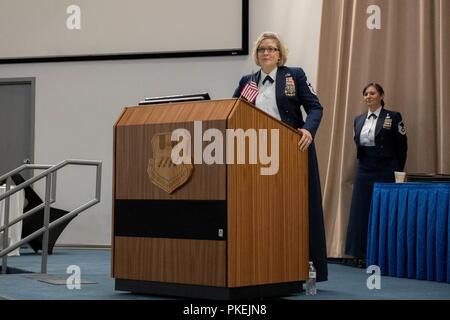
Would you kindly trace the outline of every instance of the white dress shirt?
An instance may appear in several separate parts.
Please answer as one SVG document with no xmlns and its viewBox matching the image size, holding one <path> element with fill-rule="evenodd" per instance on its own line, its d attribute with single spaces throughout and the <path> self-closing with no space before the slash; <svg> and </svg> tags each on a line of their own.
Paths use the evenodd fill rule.
<svg viewBox="0 0 450 320">
<path fill-rule="evenodd" d="M 281 118 L 276 101 L 276 90 L 275 92 L 276 84 L 276 80 L 277 68 L 276 68 L 269 73 L 271 74 L 266 74 L 261 69 L 260 76 L 258 87 L 259 93 L 256 99 L 255 104 L 256 106 L 265 112 L 279 120 L 281 120 Z M 263 82 L 267 75 L 268 75 L 274 80 L 273 83 L 266 81 L 264 85 Z"/>
<path fill-rule="evenodd" d="M 375 112 L 368 111 L 365 122 L 362 128 L 360 135 L 360 143 L 361 145 L 370 147 L 371 146 L 375 146 L 375 134 L 376 124 L 380 114 L 381 109 L 381 105 Z M 375 114 L 377 118 L 371 117 L 370 117 L 371 114 Z"/>
</svg>

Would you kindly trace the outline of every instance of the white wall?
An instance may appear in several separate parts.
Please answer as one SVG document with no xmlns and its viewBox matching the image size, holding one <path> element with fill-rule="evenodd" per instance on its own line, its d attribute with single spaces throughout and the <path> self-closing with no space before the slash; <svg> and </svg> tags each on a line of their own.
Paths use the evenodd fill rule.
<svg viewBox="0 0 450 320">
<path fill-rule="evenodd" d="M 35 163 L 55 164 L 67 158 L 103 160 L 102 201 L 72 221 L 59 239 L 60 244 L 86 244 L 109 245 L 111 238 L 112 168 L 112 141 L 113 125 L 125 106 L 136 105 L 140 99 L 149 96 L 207 91 L 213 99 L 231 97 L 241 75 L 257 69 L 250 56 L 226 57 L 105 61 L 0 65 L 0 78 L 19 77 L 36 77 Z M 290 51 L 287 65 L 303 66 L 312 84 L 316 82 L 320 24 L 322 1 L 314 0 L 250 0 L 250 48 L 260 32 L 268 30 L 278 32 L 288 44 Z M 92 198 L 94 190 L 94 171 L 86 168 L 71 167 L 58 174 L 57 206 L 71 210 Z"/>
</svg>

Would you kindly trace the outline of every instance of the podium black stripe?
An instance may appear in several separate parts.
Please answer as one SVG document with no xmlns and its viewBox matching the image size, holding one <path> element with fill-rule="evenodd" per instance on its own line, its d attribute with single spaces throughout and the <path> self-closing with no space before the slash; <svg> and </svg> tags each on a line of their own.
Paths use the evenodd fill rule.
<svg viewBox="0 0 450 320">
<path fill-rule="evenodd" d="M 128 237 L 148 237 L 169 238 L 190 239 L 213 240 L 226 240 L 227 230 L 227 205 L 226 200 L 208 201 L 210 200 L 115 200 L 114 225 L 114 235 Z M 223 229 L 223 237 L 219 236 L 219 229 Z"/>
</svg>

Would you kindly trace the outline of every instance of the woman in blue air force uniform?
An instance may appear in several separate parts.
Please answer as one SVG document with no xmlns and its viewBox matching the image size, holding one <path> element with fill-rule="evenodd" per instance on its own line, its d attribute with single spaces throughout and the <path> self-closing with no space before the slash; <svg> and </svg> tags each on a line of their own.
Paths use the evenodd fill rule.
<svg viewBox="0 0 450 320">
<path fill-rule="evenodd" d="M 258 38 L 253 49 L 253 57 L 257 65 L 262 68 L 257 72 L 242 77 L 233 97 L 241 97 L 245 86 L 252 82 L 256 83 L 259 92 L 255 100 L 250 101 L 261 109 L 274 117 L 299 130 L 302 134 L 299 144 L 300 151 L 309 150 L 309 255 L 316 268 L 317 276 L 317 281 L 326 281 L 328 277 L 326 255 L 326 246 L 319 172 L 314 144 L 313 140 L 322 118 L 323 109 L 318 99 L 301 68 L 293 68 L 284 66 L 287 59 L 287 50 L 276 33 L 265 32 Z M 306 120 L 303 119 L 300 107 L 302 104 L 307 114 Z"/>
<path fill-rule="evenodd" d="M 352 199 L 346 240 L 345 253 L 355 258 L 355 262 L 360 268 L 365 266 L 368 224 L 374 182 L 395 182 L 394 171 L 402 171 L 405 165 L 407 153 L 407 143 L 406 130 L 400 113 L 384 109 L 384 90 L 378 83 L 370 83 L 363 90 L 363 96 L 369 110 L 354 119 L 354 138 L 357 148 L 358 167 L 354 183 Z"/>
</svg>

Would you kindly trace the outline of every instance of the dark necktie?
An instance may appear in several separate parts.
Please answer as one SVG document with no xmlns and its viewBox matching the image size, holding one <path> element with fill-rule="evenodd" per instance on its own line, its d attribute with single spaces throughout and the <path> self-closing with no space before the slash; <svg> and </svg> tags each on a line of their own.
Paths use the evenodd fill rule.
<svg viewBox="0 0 450 320">
<path fill-rule="evenodd" d="M 370 114 L 368 119 L 371 119 L 373 117 L 375 120 L 377 118 L 376 114 L 372 113 Z"/>
<path fill-rule="evenodd" d="M 274 81 L 268 74 L 263 81 L 262 83 L 263 85 L 267 82 L 265 81 L 269 81 L 271 85 Z"/>
</svg>

